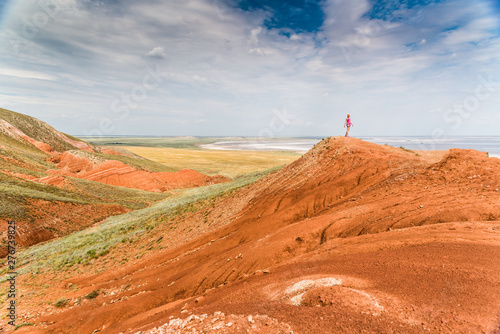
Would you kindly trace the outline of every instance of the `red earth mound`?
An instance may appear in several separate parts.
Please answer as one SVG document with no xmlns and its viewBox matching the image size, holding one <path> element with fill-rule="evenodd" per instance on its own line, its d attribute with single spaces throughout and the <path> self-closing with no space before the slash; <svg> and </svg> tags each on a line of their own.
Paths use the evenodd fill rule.
<svg viewBox="0 0 500 334">
<path fill-rule="evenodd" d="M 11 124 L 4 120 L 0 120 L 0 131 L 2 131 L 8 135 L 16 139 L 20 139 L 25 141 L 29 143 L 46 153 L 51 154 L 55 153 L 54 148 L 47 144 L 36 140 L 28 136 L 23 132 Z"/>
<path fill-rule="evenodd" d="M 26 221 L 22 219 L 16 219 L 16 241 L 18 245 L 26 247 L 74 232 L 90 226 L 112 215 L 122 214 L 130 211 L 123 207 L 116 205 L 79 204 L 59 201 L 49 201 L 38 199 L 26 199 L 25 209 L 29 217 L 37 217 Z M 0 224 L 0 233 L 5 234 L 8 224 Z M 0 255 L 5 254 L 7 246 L 0 249 Z"/>
<path fill-rule="evenodd" d="M 162 332 L 182 333 L 182 324 L 198 332 L 218 333 L 218 329 L 208 328 L 207 317 L 220 318 L 215 312 L 228 314 L 235 332 L 253 330 L 252 321 L 242 321 L 249 316 L 272 318 L 273 328 L 260 328 L 259 333 L 273 333 L 290 328 L 296 333 L 429 333 L 499 333 L 500 327 L 500 160 L 472 150 L 451 150 L 447 152 L 415 152 L 367 143 L 353 138 L 336 137 L 323 140 L 300 159 L 286 167 L 235 193 L 232 198 L 235 206 L 250 193 L 254 196 L 224 227 L 173 249 L 168 249 L 137 262 L 92 276 L 82 276 L 57 284 L 54 289 L 65 290 L 70 282 L 79 288 L 63 295 L 69 300 L 67 309 L 33 316 L 28 320 L 39 325 L 17 331 L 35 333 L 110 333 Z M 100 290 L 100 296 L 90 302 L 82 296 L 94 290 Z"/>
<path fill-rule="evenodd" d="M 51 174 L 58 175 L 72 176 L 111 185 L 144 190 L 154 192 L 162 192 L 173 189 L 205 186 L 212 184 L 229 181 L 227 178 L 220 176 L 211 177 L 190 169 L 184 169 L 177 172 L 151 172 L 139 170 L 127 165 L 121 161 L 100 159 L 83 154 L 77 151 L 67 151 L 58 156 L 52 158 L 49 160 L 57 164 L 57 169 L 46 171 Z"/>
<path fill-rule="evenodd" d="M 60 139 L 61 138 L 64 141 L 73 146 L 81 150 L 88 152 L 95 152 L 95 151 L 94 147 L 85 142 L 78 140 L 72 139 L 67 136 L 63 133 L 57 131 L 56 133 Z"/>
<path fill-rule="evenodd" d="M 110 155 L 124 155 L 123 153 L 119 152 L 114 149 L 110 148 L 102 148 L 101 151 L 102 153 Z"/>
</svg>

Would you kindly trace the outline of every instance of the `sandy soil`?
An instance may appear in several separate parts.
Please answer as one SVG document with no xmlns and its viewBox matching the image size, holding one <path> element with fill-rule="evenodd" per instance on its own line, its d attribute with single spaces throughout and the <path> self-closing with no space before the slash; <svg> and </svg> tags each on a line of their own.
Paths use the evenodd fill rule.
<svg viewBox="0 0 500 334">
<path fill-rule="evenodd" d="M 183 333 L 186 328 L 195 333 L 253 332 L 266 333 L 500 333 L 500 160 L 486 157 L 485 153 L 469 150 L 452 150 L 445 152 L 415 152 L 368 143 L 354 138 L 334 137 L 322 141 L 296 162 L 235 193 L 231 199 L 237 207 L 241 197 L 243 204 L 221 228 L 176 247 L 159 252 L 141 260 L 98 274 L 75 277 L 53 282 L 54 297 L 69 298 L 66 308 L 35 306 L 25 313 L 25 320 L 37 325 L 18 328 L 17 333 Z M 83 297 L 93 290 L 100 290 L 99 297 L 90 300 Z M 226 198 L 218 205 L 231 206 Z"/>
</svg>

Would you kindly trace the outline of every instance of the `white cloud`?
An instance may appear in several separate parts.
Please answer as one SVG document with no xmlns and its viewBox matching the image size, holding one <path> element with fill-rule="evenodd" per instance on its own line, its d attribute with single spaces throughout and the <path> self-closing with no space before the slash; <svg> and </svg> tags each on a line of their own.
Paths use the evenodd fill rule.
<svg viewBox="0 0 500 334">
<path fill-rule="evenodd" d="M 156 47 L 146 53 L 145 55 L 151 57 L 161 59 L 165 58 L 166 56 L 164 48 L 159 46 L 160 47 Z"/>
<path fill-rule="evenodd" d="M 39 72 L 33 71 L 29 71 L 20 69 L 10 68 L 0 68 L 0 75 L 5 76 L 9 76 L 22 78 L 29 79 L 52 80 L 56 80 L 55 76 Z"/>
<path fill-rule="evenodd" d="M 319 33 L 291 33 L 287 36 L 265 28 L 265 11 L 249 13 L 225 6 L 222 1 L 202 0 L 160 2 L 154 1 L 132 2 L 96 9 L 77 1 L 58 0 L 60 6 L 53 20 L 39 28 L 35 36 L 28 38 L 22 36 L 22 16 L 33 17 L 37 4 L 13 6 L 13 13 L 0 33 L 4 75 L 0 81 L 12 109 L 39 117 L 64 131 L 76 134 L 98 127 L 100 118 L 111 118 L 116 126 L 115 134 L 255 135 L 268 124 L 270 111 L 288 106 L 305 122 L 287 126 L 282 135 L 327 135 L 324 124 L 342 123 L 347 110 L 366 121 L 366 127 L 358 121 L 357 130 L 370 134 L 386 126 L 379 118 L 388 114 L 401 120 L 399 126 L 391 127 L 388 134 L 430 134 L 431 127 L 440 126 L 414 116 L 438 108 L 446 108 L 449 102 L 474 88 L 478 73 L 485 70 L 500 74 L 499 37 L 492 32 L 500 26 L 487 1 L 447 1 L 404 13 L 409 20 L 398 22 L 371 20 L 364 14 L 371 8 L 368 0 L 330 0 L 325 2 L 325 22 Z M 141 89 L 149 69 L 161 67 L 161 84 L 147 92 L 147 97 L 130 109 L 128 118 L 120 119 L 111 106 L 113 102 Z M 63 112 L 79 122 L 58 119 L 55 115 Z M 486 103 L 483 112 L 485 117 L 497 112 Z M 481 131 L 494 133 L 498 127 L 492 124 Z M 31 99 L 40 102 L 40 109 L 26 102 Z M 197 120 L 205 120 L 202 127 L 191 127 Z"/>
</svg>

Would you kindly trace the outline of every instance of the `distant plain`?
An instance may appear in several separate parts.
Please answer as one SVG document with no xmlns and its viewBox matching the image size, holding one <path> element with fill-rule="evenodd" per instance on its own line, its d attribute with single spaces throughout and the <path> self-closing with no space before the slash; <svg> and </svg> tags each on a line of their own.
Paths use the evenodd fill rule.
<svg viewBox="0 0 500 334">
<path fill-rule="evenodd" d="M 227 138 L 173 137 L 142 138 L 122 137 L 115 138 L 84 138 L 92 144 L 118 147 L 124 149 L 148 159 L 165 165 L 173 169 L 179 170 L 185 168 L 190 168 L 208 175 L 222 175 L 232 178 L 246 174 L 266 170 L 271 168 L 288 164 L 299 158 L 301 154 L 293 152 L 267 151 L 210 150 L 201 148 L 199 145 L 228 140 L 234 141 L 240 139 L 235 137 Z"/>
</svg>

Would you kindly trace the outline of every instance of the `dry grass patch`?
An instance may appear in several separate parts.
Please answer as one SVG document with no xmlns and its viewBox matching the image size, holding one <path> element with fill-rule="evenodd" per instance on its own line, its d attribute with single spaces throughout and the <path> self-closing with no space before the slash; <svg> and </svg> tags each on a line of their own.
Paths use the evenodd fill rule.
<svg viewBox="0 0 500 334">
<path fill-rule="evenodd" d="M 240 175 L 261 171 L 291 163 L 300 157 L 300 154 L 292 152 L 245 151 L 231 151 L 201 150 L 149 147 L 125 146 L 124 148 L 143 157 L 166 165 L 175 169 L 190 168 L 208 175 L 214 175 L 218 174 L 233 178 Z"/>
</svg>

